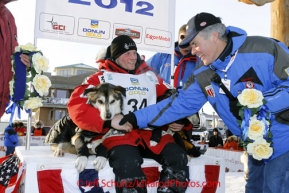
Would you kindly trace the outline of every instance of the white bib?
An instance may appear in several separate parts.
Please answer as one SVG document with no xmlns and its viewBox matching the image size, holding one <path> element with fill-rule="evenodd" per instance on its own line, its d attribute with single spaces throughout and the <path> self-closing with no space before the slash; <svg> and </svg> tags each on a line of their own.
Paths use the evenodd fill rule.
<svg viewBox="0 0 289 193">
<path fill-rule="evenodd" d="M 158 84 L 158 80 L 155 74 L 151 71 L 149 71 L 145 73 L 137 75 L 118 73 L 115 72 L 103 71 L 103 75 L 104 81 L 112 84 L 126 88 L 126 97 L 123 97 L 123 114 L 128 114 L 129 112 L 133 112 L 148 106 L 156 103 L 156 88 L 155 84 Z"/>
</svg>

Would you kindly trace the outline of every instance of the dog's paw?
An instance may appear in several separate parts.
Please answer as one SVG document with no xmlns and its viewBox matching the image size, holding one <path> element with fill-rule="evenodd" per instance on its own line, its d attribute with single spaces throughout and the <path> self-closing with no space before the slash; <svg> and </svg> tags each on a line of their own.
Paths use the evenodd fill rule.
<svg viewBox="0 0 289 193">
<path fill-rule="evenodd" d="M 87 165 L 88 158 L 85 156 L 81 156 L 77 158 L 75 164 L 75 166 L 77 170 L 79 173 L 83 171 Z"/>
<path fill-rule="evenodd" d="M 57 157 L 63 157 L 65 153 L 65 151 L 61 149 L 58 149 L 54 151 L 54 156 Z"/>
<path fill-rule="evenodd" d="M 106 164 L 107 158 L 106 158 L 102 156 L 98 156 L 98 158 L 97 156 L 93 163 L 95 170 L 98 171 L 104 168 Z"/>
<path fill-rule="evenodd" d="M 158 143 L 155 141 L 150 140 L 150 146 L 156 146 Z"/>
</svg>

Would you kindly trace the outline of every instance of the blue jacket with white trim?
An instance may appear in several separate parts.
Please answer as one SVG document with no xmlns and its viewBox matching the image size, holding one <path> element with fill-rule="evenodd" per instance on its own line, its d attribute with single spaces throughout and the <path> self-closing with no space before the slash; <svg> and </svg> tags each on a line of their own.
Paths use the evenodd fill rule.
<svg viewBox="0 0 289 193">
<path fill-rule="evenodd" d="M 267 103 L 269 110 L 272 114 L 272 121 L 270 129 L 273 135 L 273 144 L 274 152 L 269 161 L 289 151 L 289 134 L 289 50 L 284 46 L 280 46 L 281 43 L 269 38 L 257 36 L 248 36 L 244 30 L 229 26 L 226 32 L 230 40 L 224 51 L 218 59 L 208 66 L 200 64 L 189 78 L 183 89 L 171 97 L 156 104 L 135 112 L 139 128 L 144 128 L 150 125 L 160 126 L 193 114 L 197 113 L 202 106 L 208 101 L 222 119 L 226 125 L 234 135 L 241 137 L 242 133 L 238 123 L 236 119 L 230 111 L 229 104 L 229 100 L 226 95 L 219 92 L 219 86 L 211 82 L 211 75 L 216 72 L 223 79 L 225 74 L 224 71 L 234 55 L 235 59 L 226 72 L 228 81 L 230 79 L 230 93 L 235 97 L 251 83 L 256 89 L 262 92 Z"/>
</svg>

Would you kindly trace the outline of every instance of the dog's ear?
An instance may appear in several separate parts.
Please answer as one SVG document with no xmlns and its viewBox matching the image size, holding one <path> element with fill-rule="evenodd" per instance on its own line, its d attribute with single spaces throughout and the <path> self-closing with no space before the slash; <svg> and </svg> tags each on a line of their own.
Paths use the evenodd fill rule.
<svg viewBox="0 0 289 193">
<path fill-rule="evenodd" d="M 98 91 L 98 89 L 94 87 L 95 88 L 91 88 L 85 89 L 83 95 L 89 97 L 87 98 L 91 101 L 94 101 L 96 97 L 96 95 Z"/>
<path fill-rule="evenodd" d="M 119 92 L 124 96 L 126 97 L 126 88 L 125 88 L 121 86 L 116 86 L 114 90 L 116 91 L 114 92 Z"/>
</svg>

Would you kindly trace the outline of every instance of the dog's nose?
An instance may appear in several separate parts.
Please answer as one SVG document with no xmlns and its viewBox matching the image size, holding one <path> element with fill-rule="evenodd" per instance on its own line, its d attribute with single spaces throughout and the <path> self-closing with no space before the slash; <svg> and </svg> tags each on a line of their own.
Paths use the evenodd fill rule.
<svg viewBox="0 0 289 193">
<path fill-rule="evenodd" d="M 111 113 L 106 113 L 106 119 L 111 119 L 111 115 L 112 117 Z"/>
</svg>

